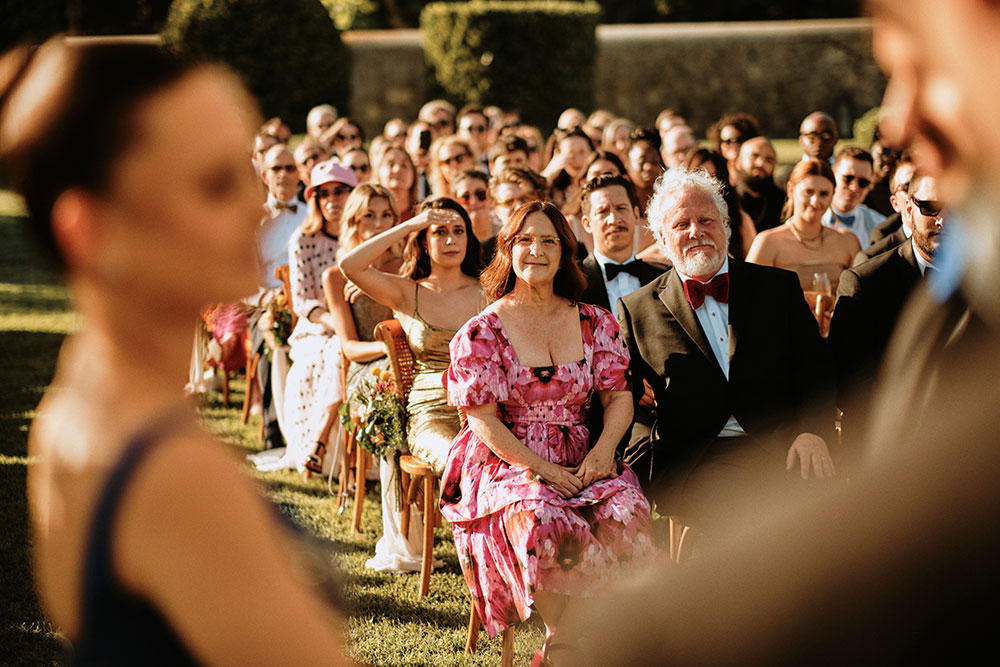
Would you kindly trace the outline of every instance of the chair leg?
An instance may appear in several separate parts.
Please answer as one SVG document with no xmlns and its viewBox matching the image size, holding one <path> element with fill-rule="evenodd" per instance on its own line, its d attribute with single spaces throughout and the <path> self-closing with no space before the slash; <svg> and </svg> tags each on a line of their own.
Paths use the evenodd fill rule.
<svg viewBox="0 0 1000 667">
<path fill-rule="evenodd" d="M 346 506 L 349 497 L 347 489 L 349 477 L 349 471 L 352 464 L 351 460 L 351 456 L 356 448 L 356 442 L 353 433 L 345 428 L 341 427 L 342 431 L 341 435 L 342 441 L 339 478 L 338 501 L 338 514 L 342 512 Z"/>
<path fill-rule="evenodd" d="M 502 642 L 501 663 L 502 667 L 513 667 L 514 661 L 514 626 L 510 626 L 505 628 L 502 634 Z"/>
<path fill-rule="evenodd" d="M 476 651 L 481 621 L 479 617 L 478 610 L 474 600 L 471 600 L 471 607 L 467 641 L 465 649 L 465 654 L 470 654 Z"/>
<path fill-rule="evenodd" d="M 224 407 L 229 408 L 230 406 L 230 392 L 229 375 L 228 371 L 219 366 L 218 371 L 221 372 L 222 378 L 223 403 Z"/>
<path fill-rule="evenodd" d="M 256 372 L 260 357 L 259 353 L 254 355 L 247 367 L 246 374 L 246 389 L 242 414 L 241 417 L 241 424 L 246 424 L 248 420 L 251 408 L 253 404 L 255 391 L 257 384 L 257 377 Z"/>
<path fill-rule="evenodd" d="M 365 474 L 370 456 L 367 451 L 359 447 L 355 457 L 356 461 L 355 480 L 355 504 L 353 516 L 352 527 L 352 532 L 359 532 L 361 523 L 363 504 L 366 488 L 366 479 Z"/>
<path fill-rule="evenodd" d="M 400 529 L 403 537 L 408 540 L 409 536 L 411 505 L 409 497 L 409 491 L 410 479 L 407 473 L 400 471 L 401 478 L 400 481 L 400 486 L 403 496 L 400 500 L 401 510 L 400 523 L 401 521 Z"/>
<path fill-rule="evenodd" d="M 424 475 L 423 483 L 424 499 L 424 532 L 420 587 L 418 593 L 418 600 L 422 599 L 429 591 L 430 574 L 433 568 L 433 550 L 435 513 L 436 509 L 434 488 L 436 480 L 433 475 Z"/>
</svg>

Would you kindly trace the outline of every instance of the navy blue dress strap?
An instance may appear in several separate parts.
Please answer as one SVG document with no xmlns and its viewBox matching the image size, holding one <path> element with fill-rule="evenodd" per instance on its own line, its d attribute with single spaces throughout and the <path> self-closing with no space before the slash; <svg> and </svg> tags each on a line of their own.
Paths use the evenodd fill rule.
<svg viewBox="0 0 1000 667">
<path fill-rule="evenodd" d="M 158 665 L 193 665 L 197 663 L 158 610 L 147 601 L 123 589 L 113 570 L 112 537 L 121 499 L 139 467 L 152 451 L 172 433 L 191 424 L 190 413 L 176 409 L 165 413 L 132 437 L 111 473 L 98 501 L 85 554 L 80 635 L 74 647 L 69 648 L 68 663 L 76 665 L 116 665 L 135 664 Z"/>
</svg>

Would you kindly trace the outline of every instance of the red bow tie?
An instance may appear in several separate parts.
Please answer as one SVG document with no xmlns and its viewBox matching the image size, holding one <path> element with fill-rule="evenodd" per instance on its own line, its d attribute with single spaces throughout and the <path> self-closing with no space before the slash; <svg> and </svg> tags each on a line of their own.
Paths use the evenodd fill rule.
<svg viewBox="0 0 1000 667">
<path fill-rule="evenodd" d="M 729 291 L 729 277 L 728 272 L 714 276 L 709 282 L 705 283 L 691 279 L 685 280 L 683 284 L 685 295 L 692 308 L 696 310 L 703 305 L 706 297 L 711 295 L 718 303 L 728 303 Z"/>
</svg>

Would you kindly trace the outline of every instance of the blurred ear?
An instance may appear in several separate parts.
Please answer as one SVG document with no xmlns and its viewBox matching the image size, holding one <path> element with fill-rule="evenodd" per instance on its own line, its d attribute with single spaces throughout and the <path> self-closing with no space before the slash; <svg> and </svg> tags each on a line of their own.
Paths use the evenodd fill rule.
<svg viewBox="0 0 1000 667">
<path fill-rule="evenodd" d="M 580 219 L 584 230 L 589 234 L 593 234 L 591 227 L 589 218 L 586 216 L 582 216 Z"/>
<path fill-rule="evenodd" d="M 93 196 L 79 189 L 71 189 L 62 193 L 53 205 L 50 217 L 54 238 L 71 272 L 84 269 L 96 258 L 99 242 L 96 220 L 98 216 L 98 205 Z"/>
</svg>

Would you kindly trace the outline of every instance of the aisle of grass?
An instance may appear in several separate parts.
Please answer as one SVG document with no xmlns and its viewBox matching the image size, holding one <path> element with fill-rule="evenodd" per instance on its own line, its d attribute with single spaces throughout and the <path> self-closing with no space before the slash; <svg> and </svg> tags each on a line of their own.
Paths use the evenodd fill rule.
<svg viewBox="0 0 1000 667">
<path fill-rule="evenodd" d="M 64 289 L 31 258 L 15 218 L 0 216 L 0 367 L 3 373 L 0 388 L 0 552 L 0 665 L 38 665 L 62 663 L 59 636 L 45 620 L 35 597 L 29 565 L 25 474 L 30 463 L 26 450 L 27 431 L 36 405 L 51 379 L 58 347 L 75 324 Z M 417 575 L 378 574 L 363 567 L 381 532 L 381 511 L 377 485 L 370 482 L 360 534 L 350 533 L 350 511 L 337 515 L 335 499 L 327 492 L 326 479 L 305 481 L 293 472 L 259 473 L 247 467 L 247 473 L 258 478 L 266 492 L 286 515 L 310 532 L 329 542 L 336 552 L 334 561 L 344 574 L 354 656 L 373 665 L 499 665 L 499 639 L 490 641 L 482 632 L 479 654 L 463 656 L 469 604 L 468 592 L 461 574 L 448 526 L 438 529 L 435 554 L 446 566 L 432 575 L 430 595 L 419 603 L 415 598 Z M 256 417 L 246 427 L 240 424 L 238 406 L 242 398 L 243 382 L 235 381 L 232 408 L 224 408 L 218 395 L 208 398 L 201 411 L 206 425 L 230 446 L 243 453 L 260 450 Z M 540 625 L 532 621 L 516 634 L 516 664 L 526 664 L 543 639 Z"/>
</svg>

